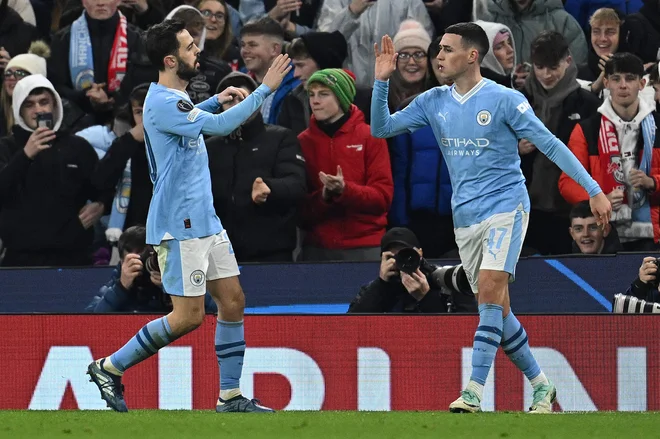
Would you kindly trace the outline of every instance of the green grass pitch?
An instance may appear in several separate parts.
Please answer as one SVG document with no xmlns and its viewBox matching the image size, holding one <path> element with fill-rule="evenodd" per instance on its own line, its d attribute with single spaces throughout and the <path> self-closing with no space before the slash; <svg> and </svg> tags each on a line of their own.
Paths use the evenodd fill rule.
<svg viewBox="0 0 660 439">
<path fill-rule="evenodd" d="M 26 411 L 0 411 L 0 438 L 22 439 L 71 438 L 145 439 L 268 438 L 397 438 L 470 438 L 474 439 L 491 438 L 568 438 L 572 439 L 593 438 L 660 438 L 660 413 L 620 413 L 610 412 L 588 413 L 558 413 L 550 415 L 533 415 L 518 413 L 451 414 L 444 412 L 284 412 L 273 414 L 220 414 L 204 411 L 165 411 L 137 410 L 125 414 L 89 411 L 58 411 L 48 412 Z"/>
</svg>

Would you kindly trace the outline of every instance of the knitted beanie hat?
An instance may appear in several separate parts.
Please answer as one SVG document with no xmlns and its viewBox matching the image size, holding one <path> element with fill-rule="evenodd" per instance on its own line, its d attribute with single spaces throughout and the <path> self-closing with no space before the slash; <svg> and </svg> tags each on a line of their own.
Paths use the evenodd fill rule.
<svg viewBox="0 0 660 439">
<path fill-rule="evenodd" d="M 413 20 L 406 20 L 401 25 L 396 35 L 394 36 L 393 43 L 395 47 L 395 51 L 399 52 L 406 48 L 418 48 L 424 51 L 426 51 L 431 42 L 431 37 L 422 24 Z"/>
<path fill-rule="evenodd" d="M 335 95 L 337 96 L 340 106 L 344 112 L 348 111 L 355 98 L 356 93 L 355 80 L 349 73 L 341 69 L 331 68 L 333 69 L 325 69 L 315 72 L 309 79 L 307 83 L 308 90 L 312 83 L 319 83 L 330 88 Z"/>
</svg>

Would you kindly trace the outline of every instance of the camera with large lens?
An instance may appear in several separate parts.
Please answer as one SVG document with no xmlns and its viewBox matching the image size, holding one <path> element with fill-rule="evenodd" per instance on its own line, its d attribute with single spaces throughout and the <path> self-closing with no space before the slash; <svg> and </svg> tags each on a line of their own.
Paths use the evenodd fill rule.
<svg viewBox="0 0 660 439">
<path fill-rule="evenodd" d="M 442 266 L 440 267 L 430 263 L 420 255 L 416 249 L 408 247 L 398 251 L 394 258 L 396 267 L 399 271 L 410 275 L 418 269 L 426 276 L 431 288 L 444 289 L 452 293 L 459 293 L 469 295 L 473 295 L 471 287 L 464 269 L 462 265 Z"/>
<path fill-rule="evenodd" d="M 616 294 L 613 299 L 613 303 L 612 312 L 619 314 L 660 314 L 660 303 L 650 302 L 638 298 L 634 296 L 620 294 Z"/>
<path fill-rule="evenodd" d="M 143 265 L 143 272 L 142 274 L 149 278 L 151 272 L 160 272 L 157 254 L 151 246 L 147 245 L 140 255 L 140 259 Z"/>
</svg>

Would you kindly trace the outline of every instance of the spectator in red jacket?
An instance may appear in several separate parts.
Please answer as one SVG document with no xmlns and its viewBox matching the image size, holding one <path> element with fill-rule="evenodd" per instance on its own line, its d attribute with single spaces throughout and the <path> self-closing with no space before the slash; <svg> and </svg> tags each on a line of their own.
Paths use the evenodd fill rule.
<svg viewBox="0 0 660 439">
<path fill-rule="evenodd" d="M 363 113 L 353 104 L 356 92 L 354 76 L 341 69 L 325 69 L 316 72 L 308 80 L 308 90 L 312 114 L 309 128 L 299 135 L 303 155 L 306 161 L 308 180 L 308 194 L 303 207 L 303 227 L 307 233 L 304 241 L 302 258 L 307 261 L 352 260 L 380 260 L 380 241 L 385 232 L 387 217 L 393 194 L 393 184 L 388 149 L 385 141 L 371 136 L 369 125 L 365 122 Z"/>
</svg>

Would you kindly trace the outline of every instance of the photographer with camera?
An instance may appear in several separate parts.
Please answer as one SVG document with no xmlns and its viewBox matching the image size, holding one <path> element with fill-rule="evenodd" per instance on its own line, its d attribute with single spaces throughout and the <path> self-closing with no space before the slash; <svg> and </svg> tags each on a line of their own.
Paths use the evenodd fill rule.
<svg viewBox="0 0 660 439">
<path fill-rule="evenodd" d="M 349 306 L 348 313 L 377 313 L 398 312 L 421 313 L 477 313 L 477 304 L 464 271 L 462 265 L 438 267 L 425 260 L 417 238 L 411 230 L 397 227 L 389 230 L 381 239 L 381 261 L 379 278 L 362 287 Z"/>
<path fill-rule="evenodd" d="M 159 266 L 157 256 L 152 247 L 146 244 L 146 229 L 142 226 L 132 226 L 122 233 L 118 241 L 120 260 L 109 282 L 100 289 L 98 294 L 86 308 L 85 311 L 98 313 L 121 312 L 154 312 L 158 313 L 171 311 L 172 305 L 170 297 L 163 291 Z M 211 297 L 207 294 L 205 298 L 205 308 L 207 313 L 217 312 L 217 308 Z"/>
<path fill-rule="evenodd" d="M 629 313 L 633 314 L 652 313 L 660 313 L 660 278 L 658 272 L 660 265 L 660 258 L 652 257 L 645 257 L 639 269 L 639 275 L 632 283 L 625 294 L 618 294 L 614 296 L 612 313 Z"/>
</svg>

